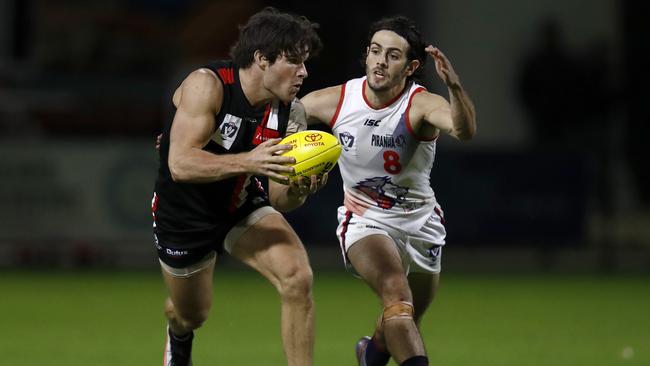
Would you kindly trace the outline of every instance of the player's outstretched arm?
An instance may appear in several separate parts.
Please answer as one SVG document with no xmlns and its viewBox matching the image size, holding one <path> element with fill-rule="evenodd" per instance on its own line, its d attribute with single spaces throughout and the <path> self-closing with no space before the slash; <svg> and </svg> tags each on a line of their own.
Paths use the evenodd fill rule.
<svg viewBox="0 0 650 366">
<path fill-rule="evenodd" d="M 323 123 L 329 126 L 336 112 L 341 95 L 342 85 L 339 85 L 314 91 L 301 98 L 307 117 L 307 123 L 311 125 L 319 123 Z"/>
<path fill-rule="evenodd" d="M 451 63 L 445 55 L 437 48 L 430 45 L 425 48 L 425 50 L 435 62 L 436 71 L 438 75 L 446 85 L 448 90 L 450 101 L 448 102 L 441 97 L 428 93 L 420 93 L 422 96 L 418 98 L 418 102 L 422 103 L 422 99 L 426 99 L 425 103 L 430 106 L 424 116 L 424 120 L 443 131 L 460 140 L 467 140 L 472 138 L 476 132 L 476 115 L 474 106 L 469 96 L 461 84 L 460 80 Z"/>
<path fill-rule="evenodd" d="M 223 86 L 215 74 L 206 69 L 200 69 L 190 74 L 183 82 L 174 99 L 177 108 L 170 134 L 170 145 L 168 163 L 172 177 L 175 181 L 196 183 L 217 181 L 243 174 L 253 174 L 269 176 L 281 180 L 287 180 L 281 173 L 290 172 L 292 168 L 285 165 L 293 163 L 294 159 L 290 157 L 279 156 L 283 152 L 290 149 L 290 145 L 276 145 L 281 139 L 274 139 L 264 142 L 251 151 L 245 153 L 218 155 L 202 150 L 209 141 L 215 129 L 215 116 L 220 109 L 223 96 Z"/>
</svg>

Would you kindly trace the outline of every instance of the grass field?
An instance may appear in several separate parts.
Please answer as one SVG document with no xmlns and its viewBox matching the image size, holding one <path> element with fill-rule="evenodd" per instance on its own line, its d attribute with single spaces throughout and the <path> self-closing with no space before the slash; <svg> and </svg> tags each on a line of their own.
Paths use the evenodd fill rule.
<svg viewBox="0 0 650 366">
<path fill-rule="evenodd" d="M 439 296 L 423 322 L 422 330 L 432 365 L 459 366 L 549 365 L 556 366 L 650 365 L 650 277 L 530 275 L 469 275 L 447 274 L 443 279 Z M 165 292 L 157 272 L 116 273 L 104 272 L 1 272 L 0 280 L 0 365 L 37 365 L 41 366 L 72 365 L 160 365 L 164 335 L 162 304 Z M 215 305 L 210 318 L 196 334 L 194 365 L 284 365 L 279 334 L 279 307 L 275 291 L 255 273 L 236 271 L 216 271 Z M 352 346 L 361 335 L 369 334 L 379 309 L 378 303 L 361 282 L 344 273 L 315 273 L 315 289 L 317 326 L 315 366 L 355 365 Z"/>
</svg>

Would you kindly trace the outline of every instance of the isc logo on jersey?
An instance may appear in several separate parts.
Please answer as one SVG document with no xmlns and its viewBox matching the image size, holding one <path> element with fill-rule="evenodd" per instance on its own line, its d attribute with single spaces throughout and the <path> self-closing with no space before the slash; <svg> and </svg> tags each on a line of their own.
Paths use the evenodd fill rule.
<svg viewBox="0 0 650 366">
<path fill-rule="evenodd" d="M 367 119 L 366 119 L 363 124 L 365 126 L 375 127 L 379 127 L 379 122 L 380 124 L 381 120 Z"/>
</svg>

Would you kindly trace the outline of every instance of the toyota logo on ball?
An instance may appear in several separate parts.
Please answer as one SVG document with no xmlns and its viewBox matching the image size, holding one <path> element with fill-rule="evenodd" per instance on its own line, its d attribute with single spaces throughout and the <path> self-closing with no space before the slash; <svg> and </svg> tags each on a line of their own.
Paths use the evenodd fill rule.
<svg viewBox="0 0 650 366">
<path fill-rule="evenodd" d="M 305 135 L 305 140 L 309 142 L 314 142 L 318 141 L 322 139 L 322 135 L 318 133 L 313 133 L 311 134 Z"/>
</svg>

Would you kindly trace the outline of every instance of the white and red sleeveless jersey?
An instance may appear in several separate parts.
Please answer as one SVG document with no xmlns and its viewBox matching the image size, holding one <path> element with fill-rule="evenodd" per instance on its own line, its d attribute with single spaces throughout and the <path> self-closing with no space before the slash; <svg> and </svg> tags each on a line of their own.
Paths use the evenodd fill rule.
<svg viewBox="0 0 650 366">
<path fill-rule="evenodd" d="M 430 184 L 430 174 L 435 155 L 436 140 L 422 140 L 416 136 L 410 124 L 408 114 L 413 96 L 426 89 L 415 83 L 407 84 L 403 92 L 382 108 L 375 109 L 370 106 L 364 94 L 366 77 L 350 80 L 342 86 L 341 95 L 337 109 L 330 123 L 333 132 L 340 142 L 343 148 L 338 164 L 344 184 L 344 206 L 350 212 L 376 221 L 407 233 L 418 231 L 432 214 L 440 215 L 442 224 L 442 213 Z M 444 227 L 440 227 L 438 231 L 441 237 L 436 239 L 444 243 Z"/>
</svg>

